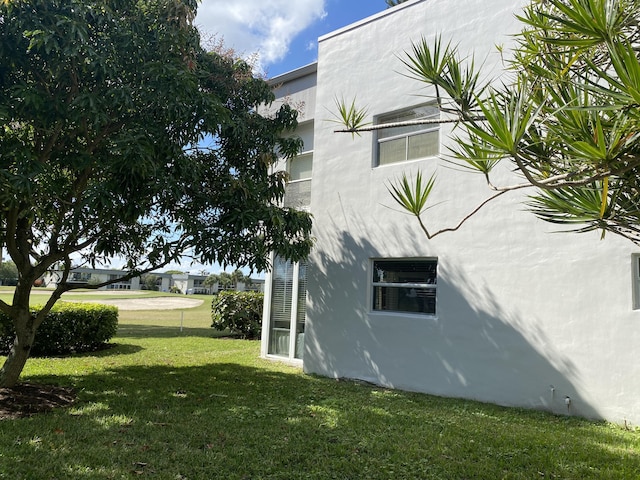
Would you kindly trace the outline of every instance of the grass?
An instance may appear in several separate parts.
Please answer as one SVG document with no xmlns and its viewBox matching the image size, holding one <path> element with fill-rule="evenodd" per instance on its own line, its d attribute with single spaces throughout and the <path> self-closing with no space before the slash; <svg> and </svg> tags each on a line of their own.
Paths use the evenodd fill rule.
<svg viewBox="0 0 640 480">
<path fill-rule="evenodd" d="M 305 375 L 297 369 L 259 359 L 259 342 L 218 338 L 209 326 L 209 296 L 201 307 L 185 310 L 180 330 L 181 311 L 122 311 L 116 347 L 100 352 L 63 358 L 29 360 L 24 380 L 75 386 L 80 399 L 73 407 L 30 418 L 0 422 L 0 479 L 255 479 L 640 479 L 640 433 L 609 424 L 425 395 Z"/>
</svg>

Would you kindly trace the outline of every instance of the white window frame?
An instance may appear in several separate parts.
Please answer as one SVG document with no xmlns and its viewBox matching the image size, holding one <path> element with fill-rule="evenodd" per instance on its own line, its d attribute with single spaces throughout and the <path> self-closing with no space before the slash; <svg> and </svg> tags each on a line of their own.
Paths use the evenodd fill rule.
<svg viewBox="0 0 640 480">
<path fill-rule="evenodd" d="M 297 323 L 297 316 L 300 307 L 305 308 L 305 317 L 306 315 L 306 307 L 307 293 L 306 278 L 304 288 L 300 284 L 300 262 L 293 262 L 292 281 L 292 287 L 290 300 L 289 335 L 289 352 L 287 356 L 269 353 L 269 349 L 272 319 L 271 314 L 273 290 L 273 281 L 272 272 L 268 273 L 265 279 L 261 344 L 261 357 L 269 359 L 283 362 L 298 366 L 303 366 L 303 355 L 296 356 L 296 349 L 298 340 Z M 299 306 L 299 294 L 302 287 L 305 291 L 304 297 L 305 305 Z M 270 259 L 272 266 L 276 255 L 272 253 Z"/>
<path fill-rule="evenodd" d="M 635 253 L 631 255 L 632 264 L 631 266 L 632 280 L 632 309 L 635 310 L 640 311 L 640 253 Z"/>
<path fill-rule="evenodd" d="M 299 155 L 286 161 L 286 170 L 289 176 L 285 189 L 284 205 L 298 209 L 307 211 L 310 207 L 310 199 L 312 184 L 314 152 L 313 150 L 309 150 L 300 153 Z M 311 171 L 308 177 L 293 180 L 290 178 L 291 168 L 291 164 L 301 157 L 306 156 L 311 159 Z M 304 189 L 305 187 L 308 191 L 308 203 L 299 203 L 290 201 L 288 195 L 291 194 L 291 189 Z"/>
<path fill-rule="evenodd" d="M 311 164 L 312 170 L 308 177 L 296 179 L 289 179 L 287 183 L 295 183 L 309 181 L 312 179 L 313 171 L 313 164 L 314 150 L 309 150 L 301 152 L 295 157 L 288 159 L 287 161 L 286 170 L 290 177 L 291 173 L 291 164 L 298 160 L 302 160 L 301 156 L 302 157 L 311 157 Z"/>
<path fill-rule="evenodd" d="M 391 127 L 395 129 L 403 129 L 405 130 L 389 137 L 381 138 L 380 132 L 382 132 L 386 129 L 380 129 L 376 131 L 375 139 L 374 158 L 373 167 L 382 167 L 399 163 L 421 160 L 425 158 L 431 158 L 437 156 L 440 151 L 440 123 L 431 123 L 433 124 L 409 125 L 405 127 Z M 437 132 L 437 153 L 434 155 L 423 157 L 409 159 L 409 138 L 433 132 Z M 408 112 L 425 107 L 437 109 L 436 110 L 433 114 L 413 119 L 418 120 L 424 119 L 427 120 L 431 119 L 435 120 L 440 118 L 440 114 L 436 104 L 430 103 L 417 105 L 393 112 L 378 115 L 373 122 L 377 125 L 383 125 L 386 123 L 395 123 L 398 121 L 392 119 Z M 380 163 L 380 145 L 384 143 L 397 140 L 405 138 L 405 154 L 404 159 L 393 162 Z"/>
<path fill-rule="evenodd" d="M 377 314 L 390 314 L 413 315 L 424 317 L 435 317 L 437 314 L 437 295 L 438 259 L 433 257 L 404 258 L 377 258 L 371 259 L 370 264 L 371 269 L 369 279 L 371 287 L 370 292 L 370 312 Z M 423 312 L 397 309 L 386 309 L 376 308 L 376 288 L 390 288 L 413 290 L 429 290 L 433 291 L 433 297 L 435 302 L 433 312 Z M 433 283 L 416 283 L 387 281 L 383 278 L 375 279 L 378 275 L 376 267 L 376 263 L 381 263 L 384 262 L 400 262 L 404 263 L 419 262 L 423 262 L 431 264 L 435 264 L 435 277 Z"/>
</svg>

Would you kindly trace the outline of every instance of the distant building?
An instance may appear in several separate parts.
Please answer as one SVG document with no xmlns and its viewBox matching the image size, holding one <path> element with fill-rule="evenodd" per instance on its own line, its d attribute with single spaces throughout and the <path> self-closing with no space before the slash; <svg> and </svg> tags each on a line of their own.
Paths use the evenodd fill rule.
<svg viewBox="0 0 640 480">
<path fill-rule="evenodd" d="M 68 283 L 79 286 L 88 286 L 101 283 L 121 277 L 125 273 L 121 270 L 103 269 L 81 268 L 72 269 L 67 280 Z M 140 277 L 136 277 L 128 280 L 124 280 L 99 288 L 102 290 L 141 290 Z M 49 271 L 43 277 L 43 286 L 51 288 L 55 287 L 62 279 L 62 271 Z"/>
<path fill-rule="evenodd" d="M 152 272 L 148 274 L 157 277 L 156 290 L 166 292 L 176 289 L 185 294 L 210 294 L 217 293 L 220 289 L 217 284 L 210 286 L 203 285 L 207 275 L 201 275 Z M 113 269 L 96 269 L 81 267 L 72 270 L 69 275 L 68 282 L 77 286 L 84 286 L 88 287 L 121 277 L 125 272 Z M 144 290 L 145 286 L 141 281 L 142 276 L 120 281 L 99 288 L 99 290 Z M 264 279 L 252 279 L 251 284 L 247 285 L 240 283 L 227 289 L 243 291 L 248 290 L 264 291 Z M 62 271 L 51 271 L 43 276 L 43 286 L 53 288 L 58 284 L 62 277 Z"/>
</svg>

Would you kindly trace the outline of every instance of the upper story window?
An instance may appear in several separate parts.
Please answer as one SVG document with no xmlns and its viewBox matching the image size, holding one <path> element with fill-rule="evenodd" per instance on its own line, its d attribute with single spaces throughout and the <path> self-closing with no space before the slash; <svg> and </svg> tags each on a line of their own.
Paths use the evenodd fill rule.
<svg viewBox="0 0 640 480">
<path fill-rule="evenodd" d="M 285 190 L 284 206 L 294 208 L 302 208 L 310 206 L 311 192 L 311 182 L 313 162 L 313 152 L 306 152 L 287 161 L 287 169 L 289 176 L 289 181 Z"/>
<path fill-rule="evenodd" d="M 395 260 L 373 260 L 373 276 L 372 280 L 373 292 L 372 298 L 374 311 L 388 311 L 436 315 L 437 261 L 434 259 L 397 259 Z"/>
<path fill-rule="evenodd" d="M 312 175 L 313 153 L 310 152 L 301 154 L 296 157 L 289 160 L 287 168 L 289 175 L 289 181 L 291 182 L 311 179 Z"/>
<path fill-rule="evenodd" d="M 297 156 L 286 161 L 286 169 L 289 176 L 285 191 L 284 206 L 297 209 L 304 209 L 310 207 L 311 193 L 311 182 L 313 166 L 314 130 L 314 121 L 308 121 L 298 125 L 294 134 L 302 140 L 303 144 L 302 152 Z"/>
<path fill-rule="evenodd" d="M 435 156 L 439 154 L 439 124 L 421 124 L 384 128 L 377 131 L 377 153 L 376 166 Z M 390 114 L 378 117 L 376 125 L 425 120 L 438 119 L 440 114 L 437 106 L 430 104 L 415 107 Z"/>
</svg>

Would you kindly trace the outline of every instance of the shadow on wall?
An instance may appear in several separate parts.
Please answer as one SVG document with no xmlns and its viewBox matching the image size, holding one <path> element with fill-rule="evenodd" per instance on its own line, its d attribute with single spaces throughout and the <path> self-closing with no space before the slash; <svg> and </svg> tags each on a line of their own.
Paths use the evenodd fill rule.
<svg viewBox="0 0 640 480">
<path fill-rule="evenodd" d="M 441 396 L 466 398 L 504 405 L 546 410 L 556 413 L 598 419 L 603 418 L 577 389 L 577 369 L 567 357 L 556 351 L 536 321 L 535 316 L 525 319 L 506 311 L 488 286 L 479 285 L 443 260 L 438 266 L 438 318 L 388 313 L 370 313 L 369 298 L 370 283 L 369 262 L 371 258 L 389 256 L 377 250 L 371 242 L 342 231 L 337 238 L 318 238 L 318 244 L 332 246 L 316 253 L 309 269 L 309 304 L 307 330 L 305 337 L 305 371 L 333 377 L 354 378 L 389 387 L 422 392 Z"/>
</svg>

